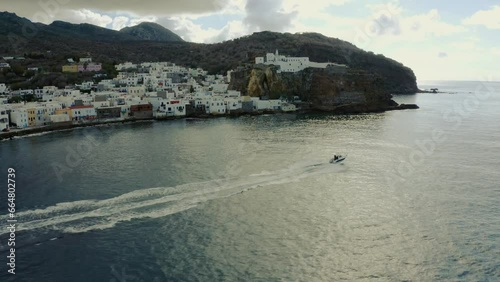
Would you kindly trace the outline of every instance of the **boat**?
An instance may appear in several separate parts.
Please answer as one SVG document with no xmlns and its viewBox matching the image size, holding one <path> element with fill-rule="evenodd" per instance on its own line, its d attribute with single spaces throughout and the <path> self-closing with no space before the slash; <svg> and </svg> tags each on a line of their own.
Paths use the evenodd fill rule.
<svg viewBox="0 0 500 282">
<path fill-rule="evenodd" d="M 330 159 L 329 163 L 333 164 L 338 163 L 339 163 L 345 160 L 346 156 L 338 155 L 334 155 L 334 157 Z"/>
</svg>

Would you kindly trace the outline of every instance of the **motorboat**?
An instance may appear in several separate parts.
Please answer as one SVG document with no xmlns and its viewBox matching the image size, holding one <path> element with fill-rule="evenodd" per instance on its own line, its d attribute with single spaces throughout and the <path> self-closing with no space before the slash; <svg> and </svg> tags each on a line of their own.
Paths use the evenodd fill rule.
<svg viewBox="0 0 500 282">
<path fill-rule="evenodd" d="M 329 163 L 333 164 L 338 163 L 339 163 L 345 160 L 346 156 L 338 155 L 334 155 L 334 157 L 330 159 Z"/>
</svg>

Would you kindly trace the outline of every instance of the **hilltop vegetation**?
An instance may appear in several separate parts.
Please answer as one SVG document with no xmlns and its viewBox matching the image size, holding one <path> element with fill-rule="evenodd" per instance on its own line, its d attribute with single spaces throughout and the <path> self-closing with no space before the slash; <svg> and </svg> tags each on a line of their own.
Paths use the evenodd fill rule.
<svg viewBox="0 0 500 282">
<path fill-rule="evenodd" d="M 351 68 L 379 75 L 383 79 L 384 90 L 390 93 L 414 93 L 418 91 L 415 75 L 411 69 L 394 60 L 362 50 L 348 42 L 314 33 L 293 34 L 287 33 L 262 32 L 216 44 L 201 44 L 178 41 L 163 41 L 145 40 L 152 33 L 140 32 L 114 31 L 86 24 L 77 25 L 57 21 L 50 25 L 35 24 L 9 13 L 0 13 L 0 54 L 7 55 L 40 54 L 39 58 L 19 63 L 21 67 L 34 66 L 41 66 L 44 71 L 59 71 L 61 66 L 66 63 L 66 58 L 74 58 L 90 56 L 96 61 L 111 66 L 115 63 L 127 61 L 137 62 L 154 61 L 167 61 L 190 67 L 201 67 L 212 73 L 222 73 L 246 64 L 253 64 L 255 57 L 264 55 L 277 49 L 283 54 L 293 56 L 309 56 L 311 61 L 347 64 Z M 32 25 L 36 31 L 36 36 L 23 35 L 23 26 Z M 23 77 L 16 76 L 18 80 Z"/>
</svg>

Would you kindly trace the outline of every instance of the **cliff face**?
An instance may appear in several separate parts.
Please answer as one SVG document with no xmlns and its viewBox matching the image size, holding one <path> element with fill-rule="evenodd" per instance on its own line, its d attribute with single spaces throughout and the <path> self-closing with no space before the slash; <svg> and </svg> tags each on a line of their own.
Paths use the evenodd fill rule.
<svg viewBox="0 0 500 282">
<path fill-rule="evenodd" d="M 248 95 L 254 97 L 267 97 L 271 99 L 282 97 L 292 98 L 298 95 L 310 110 L 340 113 L 350 113 L 373 112 L 394 109 L 397 105 L 385 91 L 383 79 L 378 76 L 358 71 L 349 71 L 345 73 L 339 73 L 329 69 L 308 69 L 295 73 L 277 73 L 274 66 L 260 66 L 234 72 L 231 77 L 230 89 L 241 91 L 243 95 Z"/>
</svg>

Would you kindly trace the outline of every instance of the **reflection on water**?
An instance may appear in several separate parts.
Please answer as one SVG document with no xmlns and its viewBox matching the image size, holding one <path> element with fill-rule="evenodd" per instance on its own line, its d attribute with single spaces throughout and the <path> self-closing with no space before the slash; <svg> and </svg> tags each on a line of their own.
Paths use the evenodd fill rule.
<svg viewBox="0 0 500 282">
<path fill-rule="evenodd" d="M 469 94 L 445 95 L 422 94 L 394 97 L 400 103 L 417 103 L 422 109 L 363 115 L 286 115 L 163 122 L 113 126 L 47 134 L 0 143 L 0 156 L 18 171 L 19 259 L 20 277 L 26 281 L 100 281 L 118 281 L 124 277 L 131 281 L 279 281 L 283 280 L 316 281 L 371 281 L 377 279 L 385 281 L 492 281 L 500 276 L 498 260 L 498 230 L 499 200 L 497 151 L 500 125 L 498 111 L 500 100 L 494 95 L 467 116 L 463 116 L 459 128 L 443 117 L 443 111 L 461 105 Z M 89 154 L 58 181 L 54 174 L 52 163 L 67 164 L 68 151 L 90 135 L 96 142 Z M 327 160 L 336 153 L 349 155 L 343 165 L 330 165 Z M 441 130 L 446 141 L 429 145 L 433 130 Z M 3 229 L 0 234 L 3 243 L 7 234 Z M 8 279 L 2 271 L 0 279 Z"/>
</svg>

